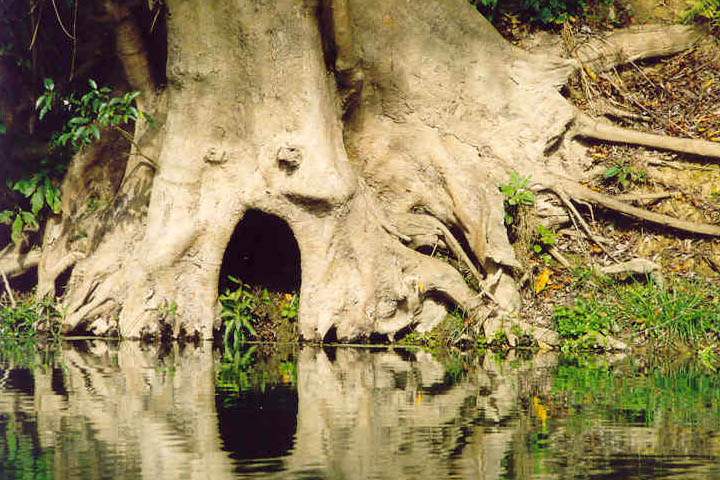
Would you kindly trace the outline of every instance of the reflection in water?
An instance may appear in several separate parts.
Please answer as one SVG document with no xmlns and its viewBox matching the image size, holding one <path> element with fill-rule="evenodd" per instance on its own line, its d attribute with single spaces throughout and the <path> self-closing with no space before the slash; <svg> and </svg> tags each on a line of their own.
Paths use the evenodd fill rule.
<svg viewBox="0 0 720 480">
<path fill-rule="evenodd" d="M 131 343 L 87 342 L 64 346 L 51 362 L 32 362 L 27 369 L 0 363 L 0 479 L 33 478 L 183 479 L 264 478 L 390 479 L 421 478 L 720 478 L 720 378 L 692 368 L 664 370 L 625 360 L 611 364 L 606 358 L 585 362 L 544 354 L 528 359 L 481 357 L 434 357 L 428 353 L 388 350 L 303 348 L 299 354 L 271 355 L 251 350 L 233 360 L 221 361 L 208 345 L 160 348 Z"/>
</svg>

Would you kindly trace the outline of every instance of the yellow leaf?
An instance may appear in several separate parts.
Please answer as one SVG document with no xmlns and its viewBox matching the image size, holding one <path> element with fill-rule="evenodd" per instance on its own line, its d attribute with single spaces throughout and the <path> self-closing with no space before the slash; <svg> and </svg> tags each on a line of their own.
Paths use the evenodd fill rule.
<svg viewBox="0 0 720 480">
<path fill-rule="evenodd" d="M 543 291 L 546 287 L 552 274 L 552 271 L 546 268 L 542 272 L 537 279 L 535 283 L 535 293 L 538 294 Z"/>
</svg>

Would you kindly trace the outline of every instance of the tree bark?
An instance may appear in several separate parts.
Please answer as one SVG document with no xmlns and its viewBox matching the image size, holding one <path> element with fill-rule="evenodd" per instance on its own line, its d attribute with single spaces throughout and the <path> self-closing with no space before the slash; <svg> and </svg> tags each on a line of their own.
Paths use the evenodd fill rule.
<svg viewBox="0 0 720 480">
<path fill-rule="evenodd" d="M 498 188 L 513 170 L 548 184 L 582 170 L 582 163 L 569 164 L 557 153 L 571 138 L 577 111 L 556 91 L 575 67 L 575 61 L 524 52 L 509 44 L 464 0 L 421 2 L 370 0 L 167 1 L 167 87 L 152 83 L 147 59 L 128 17 L 110 7 L 120 25 L 116 39 L 129 84 L 143 91 L 143 104 L 158 120 L 156 128 L 136 124 L 134 141 L 121 152 L 102 152 L 102 144 L 78 155 L 65 182 L 64 197 L 74 199 L 57 226 L 49 226 L 41 272 L 41 292 L 51 292 L 57 275 L 76 261 L 66 296 L 65 330 L 136 337 L 161 335 L 211 337 L 218 313 L 218 286 L 223 255 L 234 230 L 247 211 L 257 210 L 280 217 L 289 225 L 300 247 L 302 278 L 299 326 L 304 339 L 322 340 L 332 333 L 339 339 L 353 339 L 435 326 L 450 308 L 461 307 L 483 318 L 516 310 L 520 299 L 512 274 L 518 264 L 505 229 L 503 199 Z M 81 249 L 66 233 L 84 221 L 77 203 L 88 199 L 75 186 L 95 169 L 109 194 L 110 206 L 92 217 L 91 239 Z M 480 291 L 471 288 L 458 270 L 423 247 L 441 244 L 479 279 Z"/>
</svg>

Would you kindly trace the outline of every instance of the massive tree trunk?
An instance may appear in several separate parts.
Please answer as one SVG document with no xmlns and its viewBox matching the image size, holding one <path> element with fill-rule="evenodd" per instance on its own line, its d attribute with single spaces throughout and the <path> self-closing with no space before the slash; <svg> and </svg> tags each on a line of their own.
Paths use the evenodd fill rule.
<svg viewBox="0 0 720 480">
<path fill-rule="evenodd" d="M 223 256 L 235 228 L 248 211 L 258 210 L 286 221 L 299 245 L 302 273 L 300 329 L 306 339 L 324 339 L 331 331 L 341 340 L 433 327 L 455 304 L 483 318 L 515 311 L 520 301 L 512 270 L 518 265 L 504 225 L 503 198 L 497 189 L 513 170 L 532 177 L 535 190 L 551 190 L 570 206 L 574 197 L 643 218 L 643 211 L 589 191 L 575 182 L 585 166 L 573 137 L 614 136 L 578 114 L 557 90 L 584 60 L 601 67 L 644 35 L 640 32 L 600 44 L 615 46 L 601 62 L 592 49 L 580 50 L 570 59 L 524 52 L 506 42 L 465 0 L 408 2 L 403 0 L 167 0 L 167 57 L 164 76 L 153 70 L 158 61 L 144 44 L 137 18 L 120 2 L 105 2 L 115 25 L 117 52 L 130 87 L 142 91 L 141 107 L 156 117 L 156 127 L 138 123 L 131 145 L 111 136 L 76 156 L 64 184 L 64 215 L 48 226 L 39 269 L 40 293 L 51 293 L 58 275 L 74 266 L 65 297 L 65 330 L 136 337 L 166 333 L 210 338 L 218 311 L 218 284 Z M 668 52 L 651 42 L 630 51 L 634 59 Z M 693 29 L 679 29 L 672 45 L 685 48 L 696 38 Z M 108 208 L 88 213 L 84 206 L 92 195 L 110 199 Z M 656 215 L 647 219 L 690 231 L 698 226 Z M 450 263 L 429 253 L 441 247 L 458 261 Z M 476 277 L 469 283 L 454 265 L 461 265 Z M 706 234 L 717 235 L 720 228 L 707 226 Z"/>
</svg>

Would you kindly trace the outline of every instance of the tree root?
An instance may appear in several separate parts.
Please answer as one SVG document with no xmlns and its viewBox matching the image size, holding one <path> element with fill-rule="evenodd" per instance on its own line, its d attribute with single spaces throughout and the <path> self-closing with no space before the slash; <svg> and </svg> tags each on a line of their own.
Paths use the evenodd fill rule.
<svg viewBox="0 0 720 480">
<path fill-rule="evenodd" d="M 568 197 L 576 201 L 585 201 L 623 214 L 631 217 L 678 230 L 696 234 L 712 236 L 720 236 L 720 226 L 708 224 L 685 221 L 667 215 L 655 213 L 642 208 L 632 206 L 610 196 L 589 189 L 577 183 L 564 179 L 556 186 L 550 189 L 559 195 L 562 200 L 571 208 L 567 203 Z M 573 205 L 572 209 L 576 211 Z"/>
<path fill-rule="evenodd" d="M 641 132 L 615 126 L 592 118 L 582 113 L 577 116 L 574 135 L 615 143 L 630 144 L 704 157 L 720 158 L 720 144 L 703 140 L 678 138 Z"/>
<path fill-rule="evenodd" d="M 41 255 L 40 249 L 34 249 L 22 254 L 14 253 L 9 253 L 0 257 L 0 270 L 2 273 L 10 278 L 20 275 L 32 268 L 37 267 L 40 261 Z"/>
<path fill-rule="evenodd" d="M 641 28 L 633 28 L 617 31 L 606 37 L 596 37 L 578 46 L 572 53 L 582 67 L 597 72 L 607 71 L 618 65 L 645 59 L 668 56 L 682 52 L 692 47 L 702 37 L 702 33 L 697 27 L 681 25 L 649 25 Z"/>
</svg>

